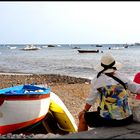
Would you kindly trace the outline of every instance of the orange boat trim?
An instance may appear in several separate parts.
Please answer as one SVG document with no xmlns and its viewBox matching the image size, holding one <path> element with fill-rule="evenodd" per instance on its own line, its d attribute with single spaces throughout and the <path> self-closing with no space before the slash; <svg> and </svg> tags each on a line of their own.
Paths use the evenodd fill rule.
<svg viewBox="0 0 140 140">
<path fill-rule="evenodd" d="M 10 133 L 14 131 L 25 127 L 33 124 L 39 121 L 44 118 L 46 114 L 38 118 L 28 121 L 20 123 L 8 125 L 2 126 L 0 126 L 0 134 L 5 134 Z"/>
</svg>

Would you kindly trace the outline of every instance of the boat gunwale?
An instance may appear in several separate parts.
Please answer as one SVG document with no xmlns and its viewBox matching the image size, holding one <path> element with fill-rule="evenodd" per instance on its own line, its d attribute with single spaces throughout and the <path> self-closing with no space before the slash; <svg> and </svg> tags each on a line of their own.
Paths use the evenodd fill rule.
<svg viewBox="0 0 140 140">
<path fill-rule="evenodd" d="M 50 97 L 50 93 L 46 93 L 48 94 L 32 94 L 18 95 L 2 95 L 4 94 L 0 95 L 1 101 L 2 99 L 5 100 L 18 100 L 16 101 L 21 100 L 39 100 L 43 99 L 48 98 Z"/>
</svg>

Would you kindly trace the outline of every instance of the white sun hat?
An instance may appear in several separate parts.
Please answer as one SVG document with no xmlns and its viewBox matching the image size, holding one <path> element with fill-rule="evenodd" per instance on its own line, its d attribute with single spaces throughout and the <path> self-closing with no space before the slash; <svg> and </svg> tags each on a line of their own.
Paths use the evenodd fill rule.
<svg viewBox="0 0 140 140">
<path fill-rule="evenodd" d="M 122 68 L 122 63 L 116 61 L 113 56 L 109 53 L 106 53 L 106 54 L 102 56 L 100 63 L 95 66 L 94 69 L 99 72 L 103 71 L 103 73 L 110 73 L 116 71 L 114 70 L 118 70 Z M 106 66 L 106 70 L 105 68 Z"/>
</svg>

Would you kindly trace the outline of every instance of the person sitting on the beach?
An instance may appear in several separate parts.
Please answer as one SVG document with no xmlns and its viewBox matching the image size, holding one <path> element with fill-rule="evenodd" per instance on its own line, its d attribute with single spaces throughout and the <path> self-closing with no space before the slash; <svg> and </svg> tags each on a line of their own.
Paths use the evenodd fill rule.
<svg viewBox="0 0 140 140">
<path fill-rule="evenodd" d="M 123 74 L 122 73 L 117 71 L 118 70 L 122 67 L 122 65 L 119 61 L 118 63 L 111 54 L 106 54 L 102 56 L 101 61 L 98 65 L 95 66 L 95 70 L 99 71 L 98 72 L 97 76 L 92 80 L 91 85 L 91 91 L 89 95 L 86 100 L 86 104 L 85 104 L 84 108 L 78 115 L 79 120 L 78 131 L 84 131 L 88 130 L 88 127 L 111 126 L 120 126 L 129 124 L 133 122 L 133 118 L 132 111 L 129 105 L 128 101 L 128 97 L 130 92 L 136 94 L 140 93 L 140 84 L 138 84 L 134 82 L 128 78 Z M 97 109 L 97 111 L 89 111 L 91 107 L 95 104 L 96 99 L 99 99 L 99 105 Z"/>
</svg>

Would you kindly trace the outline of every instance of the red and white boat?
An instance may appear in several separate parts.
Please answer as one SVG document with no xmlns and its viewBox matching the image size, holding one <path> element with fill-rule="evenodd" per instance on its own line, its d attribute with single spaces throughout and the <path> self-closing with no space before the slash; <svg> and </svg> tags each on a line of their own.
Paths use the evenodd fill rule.
<svg viewBox="0 0 140 140">
<path fill-rule="evenodd" d="M 6 134 L 33 124 L 40 121 L 42 119 L 43 119 L 48 112 L 50 103 L 50 90 L 51 89 L 33 85 L 21 85 L 17 86 L 14 86 L 9 88 L 5 88 L 0 90 L 0 134 Z"/>
</svg>

